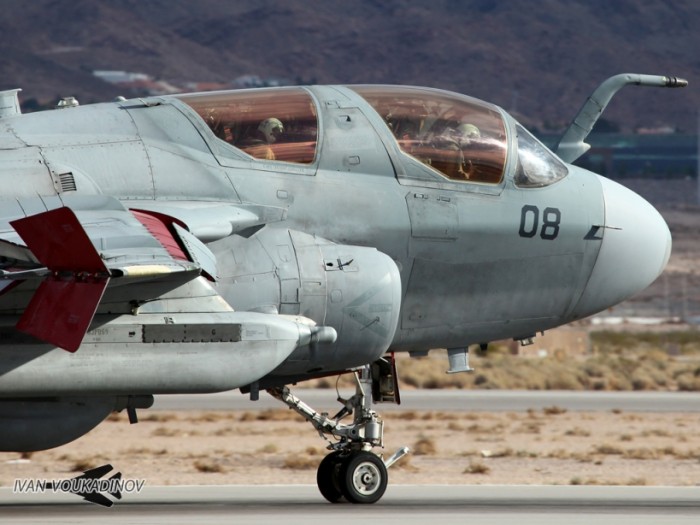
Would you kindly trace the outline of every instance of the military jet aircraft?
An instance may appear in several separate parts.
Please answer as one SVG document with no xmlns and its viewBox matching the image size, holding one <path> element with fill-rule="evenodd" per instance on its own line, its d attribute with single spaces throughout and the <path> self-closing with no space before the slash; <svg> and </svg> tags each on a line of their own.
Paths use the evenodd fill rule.
<svg viewBox="0 0 700 525">
<path fill-rule="evenodd" d="M 469 371 L 468 347 L 508 338 L 526 342 L 538 333 L 599 312 L 646 288 L 664 269 L 672 245 L 669 230 L 657 211 L 639 196 L 612 181 L 570 164 L 587 149 L 584 139 L 614 93 L 626 84 L 678 87 L 686 82 L 672 77 L 626 74 L 605 80 L 585 104 L 553 153 L 501 108 L 470 97 L 435 89 L 381 85 L 289 87 L 151 97 L 82 106 L 67 98 L 54 110 L 21 115 L 16 90 L 0 93 L 0 264 L 0 451 L 31 451 L 60 446 L 85 434 L 113 411 L 126 409 L 134 423 L 137 409 L 150 407 L 154 395 L 240 390 L 255 399 L 263 389 L 305 417 L 329 442 L 330 454 L 321 462 L 317 475 L 320 492 L 331 502 L 373 503 L 382 497 L 388 481 L 387 468 L 407 451 L 403 449 L 385 459 L 373 451 L 383 445 L 383 423 L 372 402 L 399 400 L 393 352 L 423 353 L 432 348 L 447 348 L 449 372 Z M 358 389 L 333 418 L 314 410 L 288 390 L 296 382 L 353 371 Z"/>
</svg>

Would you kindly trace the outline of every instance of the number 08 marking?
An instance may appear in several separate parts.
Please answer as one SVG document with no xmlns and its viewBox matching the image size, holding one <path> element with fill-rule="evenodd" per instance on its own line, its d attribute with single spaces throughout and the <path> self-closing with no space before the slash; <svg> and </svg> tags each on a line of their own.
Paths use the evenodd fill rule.
<svg viewBox="0 0 700 525">
<path fill-rule="evenodd" d="M 535 237 L 539 230 L 539 236 L 544 240 L 553 240 L 558 236 L 561 219 L 561 213 L 558 208 L 546 207 L 542 213 L 542 225 L 539 229 L 540 215 L 540 211 L 538 207 L 531 205 L 524 205 L 521 211 L 521 216 L 519 234 L 521 237 L 530 238 Z"/>
</svg>

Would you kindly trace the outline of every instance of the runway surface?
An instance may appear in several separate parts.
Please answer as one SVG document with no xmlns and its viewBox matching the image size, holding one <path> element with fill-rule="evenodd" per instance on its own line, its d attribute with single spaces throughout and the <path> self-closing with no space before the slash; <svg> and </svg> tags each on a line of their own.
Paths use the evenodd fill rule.
<svg viewBox="0 0 700 525">
<path fill-rule="evenodd" d="M 338 524 L 363 522 L 408 524 L 459 523 L 536 525 L 563 524 L 629 524 L 639 525 L 689 523 L 700 524 L 700 487 L 505 486 L 431 485 L 394 485 L 390 484 L 384 498 L 375 505 L 332 505 L 325 502 L 315 486 L 258 485 L 145 487 L 142 493 L 126 494 L 109 509 L 91 504 L 72 494 L 13 494 L 12 488 L 0 488 L 0 524 L 61 524 L 113 523 L 182 525 L 203 523 L 301 525 L 328 523 Z M 521 411 L 556 406 L 572 411 L 700 412 L 700 395 L 691 393 L 528 391 L 485 391 L 421 390 L 402 392 L 403 405 L 382 404 L 378 410 L 489 411 Z M 285 406 L 263 392 L 256 403 L 236 391 L 221 394 L 157 396 L 154 409 L 161 410 L 261 410 Z M 333 411 L 338 407 L 334 390 L 295 389 L 295 393 L 317 409 Z M 353 391 L 346 389 L 340 393 L 347 398 Z"/>
<path fill-rule="evenodd" d="M 401 392 L 402 404 L 398 406 L 387 403 L 379 405 L 379 411 L 400 410 L 464 411 L 525 411 L 529 409 L 540 410 L 546 407 L 557 406 L 572 411 L 600 411 L 619 410 L 635 412 L 700 412 L 700 394 L 685 392 L 616 392 L 564 391 L 522 391 L 500 390 L 486 391 L 464 390 L 410 390 Z M 236 391 L 217 394 L 180 395 L 168 395 L 156 396 L 153 408 L 159 410 L 256 410 L 284 408 L 283 404 L 270 396 L 265 392 L 261 392 L 259 401 L 250 401 L 249 397 Z M 340 406 L 337 402 L 335 390 L 292 389 L 292 392 L 317 410 L 337 411 Z M 345 389 L 340 392 L 346 398 L 353 394 L 352 390 Z"/>
<path fill-rule="evenodd" d="M 239 486 L 147 487 L 139 494 L 127 494 L 110 509 L 80 501 L 79 497 L 71 494 L 12 494 L 11 489 L 0 489 L 0 523 L 24 524 L 67 523 L 75 524 L 94 523 L 166 524 L 173 525 L 201 523 L 222 524 L 266 524 L 305 525 L 319 523 L 385 523 L 418 524 L 432 523 L 545 524 L 585 524 L 632 523 L 636 525 L 694 523 L 700 522 L 700 487 L 645 487 L 519 486 L 390 486 L 382 500 L 374 505 L 329 504 L 322 499 L 314 485 L 290 486 Z"/>
</svg>

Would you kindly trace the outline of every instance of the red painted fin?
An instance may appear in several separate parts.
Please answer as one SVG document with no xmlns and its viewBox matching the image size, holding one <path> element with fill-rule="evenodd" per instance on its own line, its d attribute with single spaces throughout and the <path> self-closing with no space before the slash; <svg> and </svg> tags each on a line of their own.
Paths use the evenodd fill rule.
<svg viewBox="0 0 700 525">
<path fill-rule="evenodd" d="M 161 244 L 173 258 L 186 261 L 189 259 L 172 233 L 168 225 L 173 222 L 179 222 L 172 218 L 159 213 L 147 211 L 137 211 L 132 209 L 131 212 Z"/>
<path fill-rule="evenodd" d="M 75 352 L 79 347 L 91 323 L 108 283 L 108 279 L 87 281 L 67 280 L 61 280 L 50 278 L 41 283 L 37 291 L 32 298 L 17 326 L 19 330 L 71 352 Z"/>
<path fill-rule="evenodd" d="M 10 223 L 24 241 L 28 247 L 40 262 L 53 271 L 60 271 L 99 273 L 108 273 L 106 266 L 74 213 L 71 209 L 63 207 L 14 221 Z"/>
<path fill-rule="evenodd" d="M 11 223 L 37 259 L 54 274 L 41 283 L 17 325 L 17 329 L 74 353 L 80 345 L 89 327 L 109 281 L 109 271 L 73 211 L 64 207 L 17 220 Z"/>
</svg>

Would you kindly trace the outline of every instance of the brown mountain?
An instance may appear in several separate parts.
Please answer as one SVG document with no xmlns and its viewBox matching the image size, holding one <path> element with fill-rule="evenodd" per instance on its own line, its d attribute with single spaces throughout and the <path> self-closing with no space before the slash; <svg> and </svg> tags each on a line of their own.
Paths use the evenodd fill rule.
<svg viewBox="0 0 700 525">
<path fill-rule="evenodd" d="M 605 116 L 629 129 L 641 126 L 671 125 L 694 133 L 700 101 L 700 33 L 700 3 L 695 0 L 614 0 L 433 0 L 429 2 L 402 0 L 247 1 L 189 0 L 34 0 L 30 1 L 0 0 L 0 89 L 23 87 L 23 98 L 49 99 L 72 94 L 84 102 L 110 99 L 125 92 L 92 76 L 92 70 L 110 69 L 140 72 L 178 84 L 188 81 L 228 81 L 245 74 L 329 83 L 359 83 L 368 82 L 427 85 L 467 93 L 496 103 L 518 115 L 526 124 L 555 129 L 567 124 L 593 88 L 606 77 L 621 72 L 631 72 L 678 75 L 690 79 L 691 87 L 670 92 L 629 87 L 614 100 Z"/>
</svg>

